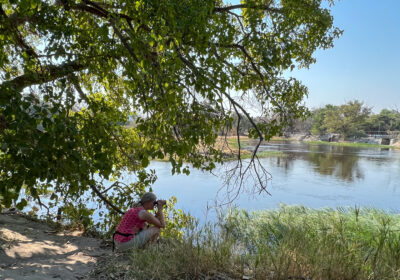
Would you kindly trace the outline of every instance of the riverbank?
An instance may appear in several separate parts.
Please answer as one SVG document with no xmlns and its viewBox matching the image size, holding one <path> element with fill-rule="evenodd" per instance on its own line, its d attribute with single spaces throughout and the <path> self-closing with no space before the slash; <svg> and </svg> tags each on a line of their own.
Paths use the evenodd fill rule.
<svg viewBox="0 0 400 280">
<path fill-rule="evenodd" d="M 134 250 L 129 253 L 129 262 L 110 261 L 97 268 L 92 274 L 97 276 L 101 275 L 105 279 L 111 279 L 110 275 L 118 275 L 119 279 L 311 279 L 315 280 L 324 279 L 400 279 L 400 216 L 373 209 L 345 208 L 334 210 L 330 209 L 318 210 L 298 206 L 292 207 L 284 206 L 277 210 L 269 210 L 250 213 L 235 209 L 215 224 L 209 224 L 200 228 L 194 226 L 185 229 L 185 235 L 180 239 L 166 239 L 143 250 Z"/>
<path fill-rule="evenodd" d="M 237 141 L 237 136 L 230 136 L 228 137 L 219 137 L 215 145 L 215 148 L 221 150 L 224 157 L 224 161 L 228 161 L 237 160 L 239 153 L 239 145 Z M 257 140 L 251 139 L 245 136 L 240 136 L 240 143 L 241 147 L 240 152 L 241 159 L 248 159 L 252 157 L 251 146 L 257 142 Z M 285 156 L 283 152 L 279 151 L 264 151 L 256 153 L 259 158 L 273 157 L 276 156 Z M 153 161 L 164 162 L 169 162 L 169 158 L 167 156 L 161 159 L 152 159 Z"/>
<path fill-rule="evenodd" d="M 88 273 L 94 269 L 99 259 L 111 253 L 110 247 L 100 239 L 93 238 L 86 236 L 83 231 L 71 230 L 62 230 L 49 223 L 29 218 L 28 216 L 12 212 L 0 213 L 0 279 L 11 280 L 25 280 L 85 279 Z"/>
<path fill-rule="evenodd" d="M 340 141 L 334 142 L 324 141 L 316 137 L 307 137 L 303 136 L 293 137 L 273 137 L 270 142 L 278 141 L 299 142 L 305 143 L 311 145 L 329 145 L 333 146 L 354 147 L 359 147 L 382 148 L 395 148 L 400 149 L 400 141 L 395 143 L 392 145 L 387 145 L 366 143 L 355 141 Z M 255 145 L 255 144 L 259 140 L 255 139 L 249 139 L 248 137 L 240 136 L 241 148 L 248 148 Z M 231 148 L 233 152 L 236 152 L 238 148 L 237 138 L 235 137 L 228 138 L 228 143 Z"/>
<path fill-rule="evenodd" d="M 298 141 L 313 144 L 322 144 L 336 146 L 359 147 L 368 147 L 391 148 L 400 148 L 400 140 L 393 139 L 393 141 L 388 141 L 393 144 L 384 144 L 380 143 L 379 139 L 376 139 L 372 137 L 349 140 L 345 141 L 346 140 L 340 140 L 340 136 L 336 135 L 334 137 L 320 136 L 322 137 L 303 134 L 296 134 L 286 137 L 275 137 L 271 140 Z M 334 139 L 330 141 L 329 139 Z"/>
<path fill-rule="evenodd" d="M 270 142 L 278 141 L 299 142 L 305 143 L 311 145 L 325 145 L 346 147 L 385 148 L 400 149 L 400 141 L 399 141 L 392 145 L 386 145 L 357 142 L 344 141 L 336 142 L 323 141 L 316 137 L 305 137 L 305 135 L 294 137 L 273 137 Z M 219 138 L 216 144 L 216 148 L 221 150 L 224 156 L 224 161 L 228 161 L 237 160 L 239 153 L 239 144 L 236 136 L 230 136 L 228 137 L 219 137 Z M 246 136 L 240 136 L 240 153 L 241 159 L 248 159 L 252 157 L 252 148 L 258 143 L 258 139 L 251 139 Z M 258 158 L 277 157 L 283 157 L 286 155 L 281 151 L 264 151 L 266 150 L 257 152 Z M 170 158 L 166 157 L 162 159 L 155 159 L 155 161 L 168 162 Z"/>
<path fill-rule="evenodd" d="M 199 226 L 195 223 L 181 229 L 184 234 L 180 237 L 170 238 L 166 237 L 142 250 L 135 250 L 125 253 L 112 253 L 110 246 L 104 246 L 102 240 L 83 236 L 81 232 L 58 232 L 43 222 L 33 221 L 19 215 L 0 214 L 0 273 L 1 279 L 84 279 L 88 280 L 107 279 L 216 279 L 222 280 L 233 279 L 358 279 L 400 279 L 400 216 L 375 209 L 346 208 L 317 210 L 298 206 L 282 206 L 278 209 L 258 211 L 250 213 L 242 210 L 231 210 L 215 223 Z"/>
<path fill-rule="evenodd" d="M 312 145 L 328 145 L 333 146 L 352 147 L 358 147 L 381 148 L 396 148 L 396 146 L 393 145 L 387 145 L 373 144 L 354 142 L 336 142 L 316 141 L 302 141 L 305 143 Z M 400 147 L 400 146 L 397 146 L 399 149 Z"/>
</svg>

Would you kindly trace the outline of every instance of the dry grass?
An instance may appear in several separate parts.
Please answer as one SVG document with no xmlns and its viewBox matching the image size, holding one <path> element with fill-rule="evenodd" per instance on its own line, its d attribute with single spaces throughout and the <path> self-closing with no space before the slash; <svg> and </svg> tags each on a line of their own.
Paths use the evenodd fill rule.
<svg viewBox="0 0 400 280">
<path fill-rule="evenodd" d="M 238 138 L 235 136 L 230 136 L 228 137 L 219 137 L 216 146 L 217 149 L 221 149 L 225 156 L 226 160 L 236 160 L 239 153 L 239 147 Z M 251 147 L 252 148 L 257 144 L 258 140 L 254 139 L 251 139 L 246 136 L 240 136 L 241 158 L 246 159 L 250 158 L 252 155 Z M 284 156 L 284 153 L 280 151 L 259 151 L 257 154 L 258 157 L 263 158 L 273 156 Z"/>
</svg>

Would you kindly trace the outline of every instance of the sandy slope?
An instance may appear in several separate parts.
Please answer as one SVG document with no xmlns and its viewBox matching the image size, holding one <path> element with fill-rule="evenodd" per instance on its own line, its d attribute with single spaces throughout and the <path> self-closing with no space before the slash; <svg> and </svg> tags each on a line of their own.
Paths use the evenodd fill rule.
<svg viewBox="0 0 400 280">
<path fill-rule="evenodd" d="M 103 246 L 102 241 L 94 238 L 82 237 L 80 232 L 67 232 L 57 233 L 45 224 L 29 220 L 18 214 L 0 214 L 0 279 L 8 280 L 27 279 L 31 280 L 62 279 L 84 279 L 94 267 L 100 257 L 110 255 L 111 251 L 109 247 Z"/>
</svg>

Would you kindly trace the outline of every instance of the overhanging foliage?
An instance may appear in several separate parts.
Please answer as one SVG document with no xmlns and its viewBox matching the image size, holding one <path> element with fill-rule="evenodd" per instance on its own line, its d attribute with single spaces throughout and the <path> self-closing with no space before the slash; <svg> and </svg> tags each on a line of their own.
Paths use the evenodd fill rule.
<svg viewBox="0 0 400 280">
<path fill-rule="evenodd" d="M 332 47 L 334 39 L 342 32 L 333 26 L 333 19 L 326 4 L 319 0 L 247 0 L 238 5 L 229 5 L 217 0 L 174 0 L 104 1 L 100 2 L 67 0 L 2 0 L 0 7 L 0 110 L 1 167 L 0 188 L 1 203 L 6 206 L 17 200 L 23 186 L 29 195 L 39 201 L 42 194 L 51 193 L 53 202 L 77 201 L 91 188 L 94 197 L 116 209 L 124 209 L 132 202 L 134 194 L 143 192 L 155 179 L 155 174 L 144 171 L 150 159 L 169 158 L 173 172 L 190 172 L 183 162 L 191 163 L 195 168 L 212 169 L 222 160 L 222 152 L 214 145 L 219 134 L 239 123 L 233 123 L 232 112 L 249 120 L 253 126 L 249 133 L 252 138 L 269 139 L 294 119 L 305 116 L 307 110 L 301 103 L 308 90 L 294 78 L 285 79 L 281 74 L 297 66 L 307 67 L 316 60 L 312 56 L 316 49 Z M 103 179 L 118 179 L 121 173 L 126 170 L 136 172 L 138 180 L 131 185 L 108 190 L 98 182 Z M 266 121 L 255 126 L 242 98 L 252 96 L 259 105 Z M 245 167 L 239 159 L 238 170 L 239 178 L 251 170 L 255 171 L 261 189 L 265 188 L 265 178 L 257 170 L 256 153 Z M 132 118 L 135 125 L 129 128 L 123 125 Z"/>
</svg>

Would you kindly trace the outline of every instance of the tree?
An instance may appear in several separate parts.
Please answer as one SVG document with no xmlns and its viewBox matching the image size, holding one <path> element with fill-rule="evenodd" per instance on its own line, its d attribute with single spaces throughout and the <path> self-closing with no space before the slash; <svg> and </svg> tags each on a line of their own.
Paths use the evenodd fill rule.
<svg viewBox="0 0 400 280">
<path fill-rule="evenodd" d="M 329 128 L 325 126 L 325 120 L 327 116 L 327 115 L 331 115 L 336 113 L 338 109 L 337 106 L 336 106 L 329 104 L 322 108 L 314 109 L 312 112 L 312 126 L 311 133 L 315 135 L 323 135 L 327 133 Z"/>
<path fill-rule="evenodd" d="M 232 125 L 231 112 L 244 115 L 252 124 L 249 135 L 260 140 L 268 139 L 294 119 L 305 115 L 307 110 L 301 103 L 308 90 L 296 79 L 283 77 L 283 72 L 297 67 L 307 67 L 316 61 L 312 54 L 319 48 L 330 48 L 341 31 L 333 26 L 333 19 L 322 0 L 246 0 L 237 5 L 225 5 L 221 0 L 139 0 L 135 1 L 47 0 L 2 0 L 0 7 L 0 109 L 1 169 L 0 186 L 1 204 L 8 206 L 18 199 L 22 188 L 41 205 L 40 194 L 49 194 L 55 205 L 62 197 L 64 205 L 74 202 L 84 204 L 81 196 L 91 190 L 93 197 L 118 212 L 126 208 L 132 200 L 132 194 L 143 192 L 156 178 L 154 173 L 144 171 L 150 159 L 169 158 L 173 172 L 190 172 L 185 162 L 192 164 L 194 168 L 209 170 L 222 161 L 222 153 L 214 146 L 219 131 Z M 265 114 L 276 116 L 268 123 L 256 125 L 238 97 L 253 95 L 260 104 Z M 240 184 L 245 173 L 254 170 L 261 189 L 265 188 L 265 179 L 257 170 L 257 146 L 249 163 L 245 165 L 238 161 Z M 135 172 L 138 181 L 127 187 L 117 181 L 123 171 Z M 117 180 L 109 191 L 100 182 L 105 179 Z M 136 126 L 128 129 L 123 124 L 132 117 Z M 22 207 L 27 203 L 23 199 L 18 206 Z"/>
<path fill-rule="evenodd" d="M 361 136 L 365 134 L 365 125 L 367 119 L 371 113 L 371 108 L 365 107 L 363 103 L 357 100 L 354 100 L 340 106 L 336 106 L 328 105 L 324 108 L 317 112 L 315 119 L 318 120 L 318 124 L 316 126 L 321 132 L 338 133 L 342 134 L 345 137 Z"/>
<path fill-rule="evenodd" d="M 400 130 L 400 113 L 394 110 L 383 109 L 379 114 L 372 115 L 368 118 L 366 126 L 366 130 L 370 132 L 375 132 L 379 133 L 383 131 L 393 131 Z"/>
</svg>

